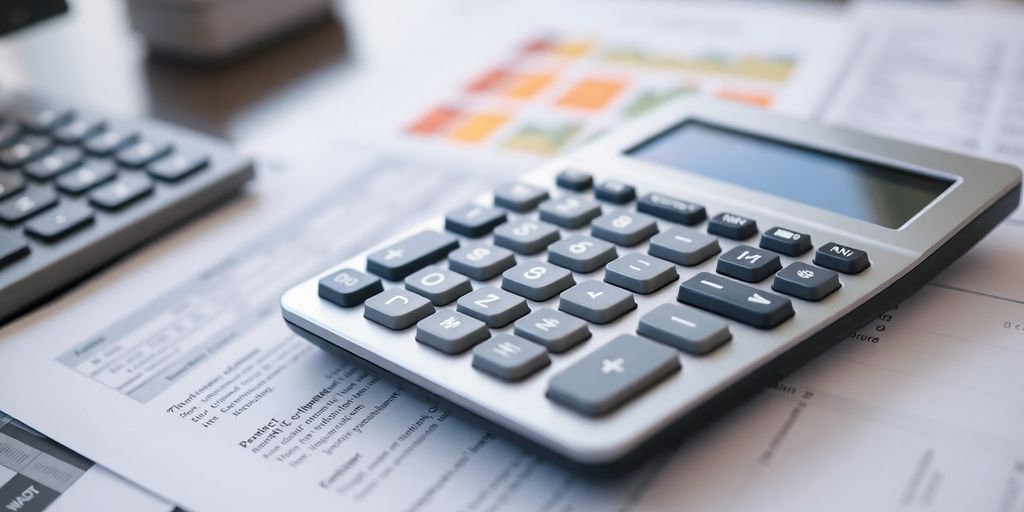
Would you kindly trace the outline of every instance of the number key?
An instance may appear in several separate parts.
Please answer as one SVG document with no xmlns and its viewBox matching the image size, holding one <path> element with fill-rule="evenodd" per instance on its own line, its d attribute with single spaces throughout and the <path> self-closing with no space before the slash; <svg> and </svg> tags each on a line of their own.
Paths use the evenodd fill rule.
<svg viewBox="0 0 1024 512">
<path fill-rule="evenodd" d="M 572 235 L 549 246 L 548 258 L 550 262 L 573 271 L 583 273 L 590 273 L 600 268 L 617 257 L 617 252 L 614 246 L 606 242 L 584 235 Z"/>
<path fill-rule="evenodd" d="M 588 280 L 580 283 L 561 294 L 560 299 L 559 309 L 565 312 L 594 323 L 601 324 L 610 322 L 637 307 L 632 294 L 620 288 L 595 280 Z"/>
<path fill-rule="evenodd" d="M 557 227 L 544 222 L 525 219 L 517 219 L 498 226 L 494 231 L 494 244 L 510 249 L 518 253 L 527 255 L 538 253 L 552 243 L 558 240 L 560 236 Z"/>
<path fill-rule="evenodd" d="M 427 298 L 436 306 L 441 306 L 451 303 L 459 297 L 468 293 L 472 290 L 471 284 L 466 277 L 436 266 L 429 266 L 411 275 L 405 279 L 405 285 L 407 289 Z"/>
<path fill-rule="evenodd" d="M 567 228 L 572 229 L 582 227 L 601 214 L 601 208 L 597 203 L 589 199 L 577 196 L 568 195 L 555 199 L 550 199 L 540 204 L 540 219 Z"/>
<path fill-rule="evenodd" d="M 508 187 L 502 188 L 494 192 L 494 205 L 518 212 L 527 212 L 533 210 L 543 201 L 549 198 L 548 192 L 542 189 L 521 183 L 516 183 Z"/>
<path fill-rule="evenodd" d="M 401 288 L 391 288 L 365 301 L 364 315 L 366 318 L 393 330 L 400 330 L 410 327 L 433 313 L 435 309 L 427 299 Z"/>
<path fill-rule="evenodd" d="M 490 207 L 473 204 L 469 204 L 447 213 L 445 220 L 445 229 L 468 237 L 480 237 L 489 233 L 497 226 L 506 221 L 506 212 L 500 208 Z"/>
<path fill-rule="evenodd" d="M 601 216 L 593 221 L 591 234 L 595 237 L 624 246 L 634 246 L 646 240 L 658 232 L 658 228 L 654 219 L 644 214 L 625 211 L 614 211 Z"/>
<path fill-rule="evenodd" d="M 483 286 L 460 298 L 457 303 L 457 311 L 482 321 L 492 328 L 500 328 L 529 313 L 530 311 L 525 299 L 493 286 Z"/>
<path fill-rule="evenodd" d="M 449 254 L 449 268 L 454 271 L 476 280 L 483 281 L 489 280 L 515 265 L 515 258 L 511 252 L 503 248 L 480 244 L 468 244 Z"/>
<path fill-rule="evenodd" d="M 351 269 L 342 269 L 320 279 L 318 285 L 318 295 L 323 298 L 341 307 L 351 307 L 361 304 L 367 299 L 382 292 L 383 288 L 380 278 Z"/>
<path fill-rule="evenodd" d="M 575 284 L 575 280 L 569 271 L 542 261 L 534 260 L 527 260 L 503 273 L 502 288 L 534 301 L 546 301 Z"/>
</svg>

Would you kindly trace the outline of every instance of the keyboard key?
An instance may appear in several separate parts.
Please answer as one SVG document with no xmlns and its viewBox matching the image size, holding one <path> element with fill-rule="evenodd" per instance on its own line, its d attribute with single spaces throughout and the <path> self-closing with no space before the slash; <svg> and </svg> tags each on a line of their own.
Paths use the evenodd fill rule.
<svg viewBox="0 0 1024 512">
<path fill-rule="evenodd" d="M 88 190 L 101 183 L 108 181 L 116 175 L 117 169 L 116 165 L 112 160 L 90 159 L 68 172 L 59 176 L 56 181 L 57 187 L 62 191 L 73 194 L 79 194 Z"/>
<path fill-rule="evenodd" d="M 766 329 L 774 327 L 794 315 L 794 311 L 791 302 L 786 298 L 719 276 L 705 272 L 701 272 L 688 280 L 680 284 L 677 300 L 686 304 L 722 315 L 758 328 Z"/>
<path fill-rule="evenodd" d="M 576 272 L 585 273 L 590 273 L 600 268 L 617 257 L 617 252 L 614 246 L 607 242 L 584 235 L 573 235 L 548 246 L 548 258 L 550 262 Z"/>
<path fill-rule="evenodd" d="M 0 268 L 5 265 L 29 254 L 30 250 L 25 240 L 18 236 L 11 234 L 0 232 Z"/>
<path fill-rule="evenodd" d="M 688 353 L 697 355 L 706 354 L 730 340 L 732 336 L 726 323 L 713 316 L 689 307 L 676 304 L 662 304 L 641 317 L 637 332 L 641 335 L 669 345 Z"/>
<path fill-rule="evenodd" d="M 138 139 L 138 133 L 132 129 L 125 127 L 109 127 L 104 131 L 85 139 L 84 147 L 88 152 L 98 156 L 107 156 L 130 144 Z"/>
<path fill-rule="evenodd" d="M 512 253 L 506 249 L 482 244 L 468 244 L 449 254 L 449 268 L 454 271 L 476 280 L 481 281 L 490 280 L 515 265 L 516 261 Z"/>
<path fill-rule="evenodd" d="M 49 242 L 56 241 L 93 222 L 94 216 L 93 210 L 87 206 L 81 204 L 65 202 L 56 207 L 39 214 L 30 219 L 25 225 L 25 231 L 29 236 Z"/>
<path fill-rule="evenodd" d="M 513 381 L 522 379 L 529 375 L 550 364 L 550 358 L 546 350 L 541 346 L 511 334 L 501 333 L 474 348 L 472 366 L 491 375 L 504 380 Z"/>
<path fill-rule="evenodd" d="M 147 168 L 149 174 L 159 180 L 171 182 L 181 179 L 203 168 L 208 164 L 209 160 L 205 154 L 201 153 L 185 151 L 185 152 L 180 151 L 164 157 L 150 164 Z"/>
<path fill-rule="evenodd" d="M 0 151 L 0 164 L 9 167 L 17 167 L 23 165 L 40 157 L 51 149 L 53 145 L 52 140 L 44 136 L 30 135 L 22 138 L 11 145 Z"/>
<path fill-rule="evenodd" d="M 89 194 L 90 202 L 97 206 L 109 210 L 116 210 L 122 208 L 152 192 L 153 188 L 153 181 L 144 175 L 124 174 L 115 179 L 95 189 Z"/>
<path fill-rule="evenodd" d="M 562 227 L 572 229 L 582 227 L 601 214 L 601 208 L 596 202 L 582 197 L 574 196 L 564 196 L 559 198 L 546 200 L 540 204 L 540 216 L 541 220 L 547 221 Z"/>
<path fill-rule="evenodd" d="M 736 240 L 745 240 L 757 233 L 757 226 L 754 220 L 729 213 L 721 213 L 710 219 L 708 227 L 708 233 L 722 236 Z"/>
<path fill-rule="evenodd" d="M 674 265 L 651 256 L 637 253 L 629 253 L 612 262 L 607 265 L 604 280 L 606 282 L 637 293 L 646 294 L 652 293 L 662 288 L 666 285 L 678 279 L 678 274 Z"/>
<path fill-rule="evenodd" d="M 820 268 L 801 262 L 794 262 L 776 274 L 772 287 L 774 290 L 809 301 L 819 301 L 839 289 L 841 285 L 837 274 L 830 270 Z"/>
<path fill-rule="evenodd" d="M 16 172 L 0 171 L 0 200 L 22 190 L 25 185 L 25 179 L 21 174 Z"/>
<path fill-rule="evenodd" d="M 428 300 L 401 288 L 391 288 L 366 300 L 364 310 L 364 317 L 392 330 L 401 330 L 411 326 L 434 313 L 434 308 Z"/>
<path fill-rule="evenodd" d="M 716 269 L 718 273 L 749 282 L 759 282 L 781 269 L 780 256 L 771 252 L 759 249 L 746 245 L 738 245 L 721 256 L 718 261 Z"/>
<path fill-rule="evenodd" d="M 644 214 L 625 211 L 615 211 L 602 215 L 594 220 L 591 225 L 591 234 L 595 237 L 623 246 L 634 246 L 645 241 L 658 232 L 657 224 L 654 219 Z"/>
<path fill-rule="evenodd" d="M 431 265 L 412 274 L 405 279 L 405 287 L 411 291 L 429 299 L 436 306 L 443 306 L 472 291 L 472 287 L 468 278 L 446 269 Z"/>
<path fill-rule="evenodd" d="M 817 250 L 814 257 L 814 263 L 820 266 L 848 274 L 856 274 L 861 272 L 870 266 L 870 261 L 866 252 L 858 249 L 830 242 Z"/>
<path fill-rule="evenodd" d="M 507 248 L 521 254 L 528 255 L 543 251 L 546 247 L 559 239 L 560 235 L 556 227 L 545 222 L 526 219 L 515 219 L 499 226 L 494 230 L 494 243 L 499 246 Z"/>
<path fill-rule="evenodd" d="M 527 260 L 508 270 L 503 273 L 502 288 L 513 293 L 534 301 L 545 301 L 574 285 L 575 281 L 570 271 L 538 260 Z"/>
<path fill-rule="evenodd" d="M 57 203 L 58 199 L 57 193 L 49 187 L 38 187 L 31 187 L 0 202 L 0 220 L 9 223 L 15 223 L 25 219 L 36 213 L 52 206 Z"/>
<path fill-rule="evenodd" d="M 14 115 L 28 130 L 36 132 L 47 132 L 69 121 L 73 116 L 73 110 L 65 106 L 47 103 L 40 100 L 28 99 L 23 99 L 12 106 Z"/>
<path fill-rule="evenodd" d="M 0 148 L 4 147 L 16 141 L 21 133 L 21 128 L 19 124 L 12 121 L 0 119 Z"/>
<path fill-rule="evenodd" d="M 451 251 L 457 248 L 459 244 L 458 239 L 450 234 L 427 230 L 420 232 L 367 256 L 367 270 L 386 279 L 397 281 L 428 265 L 432 264 L 442 259 Z"/>
<path fill-rule="evenodd" d="M 525 299 L 493 286 L 484 286 L 458 299 L 457 306 L 458 311 L 482 321 L 492 328 L 500 328 L 528 314 L 530 311 Z"/>
<path fill-rule="evenodd" d="M 595 188 L 595 195 L 598 199 L 620 204 L 625 204 L 633 201 L 636 197 L 636 192 L 634 187 L 614 180 L 610 180 L 602 183 Z"/>
<path fill-rule="evenodd" d="M 602 324 L 608 323 L 618 318 L 637 307 L 632 294 L 620 288 L 595 280 L 588 280 L 580 283 L 561 294 L 560 298 L 559 309 L 565 312 L 593 323 Z"/>
<path fill-rule="evenodd" d="M 500 208 L 490 207 L 473 204 L 469 204 L 447 213 L 445 220 L 445 229 L 449 231 L 469 237 L 480 237 L 488 234 L 497 226 L 506 221 L 506 211 Z"/>
<path fill-rule="evenodd" d="M 557 185 L 563 188 L 575 191 L 585 191 L 590 189 L 593 185 L 593 178 L 591 174 L 585 172 L 574 170 L 564 170 L 557 175 L 556 180 Z"/>
<path fill-rule="evenodd" d="M 56 149 L 45 156 L 31 162 L 24 167 L 25 173 L 31 177 L 40 180 L 46 180 L 65 172 L 80 164 L 84 158 L 84 154 L 82 150 L 78 148 L 69 146 L 64 146 Z"/>
<path fill-rule="evenodd" d="M 765 232 L 762 236 L 760 242 L 760 247 L 769 250 L 790 256 L 798 256 L 808 251 L 812 246 L 811 238 L 809 235 L 792 231 L 779 227 L 773 227 Z"/>
<path fill-rule="evenodd" d="M 450 310 L 439 310 L 433 314 L 417 323 L 416 340 L 443 352 L 450 354 L 460 353 L 474 346 L 490 337 L 490 332 L 484 323 L 461 313 Z"/>
<path fill-rule="evenodd" d="M 606 413 L 620 406 L 665 378 L 677 372 L 681 367 L 676 351 L 663 345 L 632 335 L 620 335 L 599 349 L 583 358 L 551 379 L 547 392 L 547 398 L 584 414 L 594 416 Z"/>
<path fill-rule="evenodd" d="M 320 279 L 318 283 L 318 296 L 342 307 L 352 307 L 361 304 L 369 298 L 384 291 L 380 278 L 352 269 L 342 269 Z"/>
<path fill-rule="evenodd" d="M 637 210 L 663 219 L 688 225 L 694 225 L 706 219 L 706 211 L 703 206 L 658 193 L 649 193 L 638 199 Z"/>
<path fill-rule="evenodd" d="M 82 116 L 80 115 L 59 127 L 53 131 L 52 136 L 60 142 L 67 144 L 76 144 L 100 132 L 105 127 L 105 122 L 101 119 L 90 116 Z"/>
<path fill-rule="evenodd" d="M 712 256 L 719 253 L 721 249 L 717 238 L 688 228 L 680 227 L 674 227 L 656 235 L 651 239 L 648 254 L 678 264 L 686 266 L 693 266 L 701 263 Z"/>
<path fill-rule="evenodd" d="M 499 189 L 494 192 L 494 205 L 518 212 L 528 212 L 534 210 L 543 201 L 548 199 L 549 195 L 546 190 L 521 183 L 515 183 L 508 187 L 504 187 Z"/>
<path fill-rule="evenodd" d="M 588 326 L 584 321 L 554 309 L 542 308 L 535 311 L 515 322 L 514 331 L 516 335 L 545 346 L 549 351 L 557 353 L 563 352 L 587 339 L 591 336 Z"/>
<path fill-rule="evenodd" d="M 142 167 L 170 153 L 172 149 L 172 145 L 170 141 L 162 139 L 142 138 L 129 145 L 117 151 L 116 160 L 122 165 L 128 167 L 137 168 Z"/>
</svg>

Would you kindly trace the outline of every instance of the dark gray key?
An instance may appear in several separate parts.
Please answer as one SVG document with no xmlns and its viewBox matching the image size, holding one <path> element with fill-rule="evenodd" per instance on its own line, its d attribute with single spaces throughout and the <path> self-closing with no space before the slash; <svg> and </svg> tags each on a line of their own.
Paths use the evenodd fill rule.
<svg viewBox="0 0 1024 512">
<path fill-rule="evenodd" d="M 65 202 L 55 207 L 41 213 L 31 218 L 25 225 L 25 231 L 29 236 L 49 242 L 56 241 L 93 222 L 94 216 L 93 210 L 87 206 L 81 204 Z"/>
<path fill-rule="evenodd" d="M 658 193 L 649 193 L 640 198 L 637 203 L 637 209 L 642 212 L 671 221 L 689 225 L 693 225 L 703 221 L 706 217 L 706 211 L 703 206 Z"/>
<path fill-rule="evenodd" d="M 420 232 L 368 255 L 367 260 L 367 270 L 386 279 L 393 280 L 399 280 L 426 266 L 434 263 L 442 259 L 451 251 L 457 248 L 459 244 L 457 237 L 447 233 L 442 233 L 428 230 Z"/>
<path fill-rule="evenodd" d="M 584 235 L 572 235 L 549 246 L 548 258 L 550 262 L 576 272 L 585 273 L 590 273 L 600 268 L 617 257 L 617 252 L 613 244 Z"/>
<path fill-rule="evenodd" d="M 79 116 L 53 131 L 52 136 L 59 141 L 63 143 L 72 144 L 78 143 L 91 136 L 101 131 L 105 125 L 104 120 L 90 116 Z"/>
<path fill-rule="evenodd" d="M 578 196 L 567 195 L 559 198 L 546 200 L 540 204 L 540 218 L 559 226 L 572 229 L 582 227 L 601 214 L 600 205 L 589 199 Z"/>
<path fill-rule="evenodd" d="M 320 279 L 318 283 L 318 295 L 322 298 L 342 307 L 352 307 L 361 304 L 367 299 L 382 292 L 383 286 L 380 278 L 352 269 L 341 269 Z"/>
<path fill-rule="evenodd" d="M 37 132 L 47 132 L 69 121 L 73 116 L 73 111 L 68 107 L 33 99 L 24 99 L 13 105 L 13 115 L 29 130 Z"/>
<path fill-rule="evenodd" d="M 798 256 L 810 250 L 812 246 L 811 237 L 806 234 L 796 232 L 779 227 L 773 227 L 762 234 L 759 247 L 790 256 Z"/>
<path fill-rule="evenodd" d="M 25 240 L 18 236 L 11 234 L 0 232 L 0 267 L 5 265 L 29 254 L 30 250 Z"/>
<path fill-rule="evenodd" d="M 584 414 L 594 416 L 606 413 L 620 406 L 680 369 L 679 359 L 676 351 L 663 345 L 632 335 L 620 335 L 602 347 L 577 362 L 551 379 L 547 393 L 549 399 Z"/>
<path fill-rule="evenodd" d="M 605 214 L 595 219 L 591 225 L 591 234 L 595 237 L 623 246 L 634 246 L 646 240 L 658 232 L 656 221 L 651 217 L 641 213 L 620 210 Z"/>
<path fill-rule="evenodd" d="M 55 191 L 48 187 L 37 187 L 31 187 L 0 202 L 0 220 L 10 223 L 19 222 L 38 212 L 50 207 L 57 203 L 58 197 Z"/>
<path fill-rule="evenodd" d="M 514 331 L 516 335 L 545 346 L 549 351 L 557 353 L 563 352 L 587 339 L 591 336 L 588 326 L 584 321 L 556 310 L 547 308 L 542 308 L 535 311 L 515 322 Z"/>
<path fill-rule="evenodd" d="M 95 205 L 108 210 L 116 210 L 124 207 L 151 193 L 153 189 L 153 183 L 151 179 L 143 175 L 131 174 L 123 174 L 115 179 L 93 190 L 89 195 L 90 202 Z"/>
<path fill-rule="evenodd" d="M 598 185 L 595 189 L 595 197 L 601 200 L 612 202 L 618 204 L 625 204 L 633 201 L 636 197 L 635 187 L 613 180 L 608 180 Z"/>
<path fill-rule="evenodd" d="M 528 299 L 536 301 L 545 301 L 574 285 L 575 281 L 570 271 L 538 260 L 526 260 L 503 273 L 502 288 Z"/>
<path fill-rule="evenodd" d="M 149 137 L 140 139 L 129 145 L 117 151 L 116 160 L 122 165 L 128 167 L 137 168 L 142 167 L 168 154 L 172 151 L 173 147 L 170 141 L 163 139 Z"/>
<path fill-rule="evenodd" d="M 416 340 L 443 352 L 453 354 L 462 352 L 490 337 L 490 332 L 484 323 L 459 312 L 446 309 L 438 311 L 417 323 Z"/>
<path fill-rule="evenodd" d="M 585 191 L 589 189 L 593 186 L 593 178 L 591 174 L 576 170 L 568 169 L 559 173 L 556 178 L 556 184 L 561 187 L 571 190 L 578 191 Z"/>
<path fill-rule="evenodd" d="M 209 160 L 207 154 L 191 151 L 179 151 L 164 157 L 150 164 L 147 168 L 148 173 L 152 176 L 163 181 L 176 181 L 185 177 L 203 168 L 208 164 Z"/>
<path fill-rule="evenodd" d="M 474 348 L 472 366 L 478 369 L 501 379 L 510 381 L 519 380 L 550 364 L 550 358 L 544 348 L 536 344 L 511 334 L 501 333 Z"/>
<path fill-rule="evenodd" d="M 493 286 L 483 286 L 460 298 L 457 303 L 457 310 L 465 314 L 482 321 L 492 328 L 500 328 L 529 313 L 530 311 L 525 299 Z"/>
<path fill-rule="evenodd" d="M 870 266 L 870 261 L 865 251 L 846 246 L 840 245 L 833 242 L 829 242 L 817 250 L 814 257 L 814 263 L 823 267 L 849 274 L 856 274 L 861 272 Z"/>
<path fill-rule="evenodd" d="M 0 171 L 0 200 L 22 190 L 25 185 L 25 178 L 18 172 Z"/>
<path fill-rule="evenodd" d="M 19 124 L 12 121 L 0 119 L 0 147 L 4 147 L 14 142 L 21 133 L 21 128 Z"/>
<path fill-rule="evenodd" d="M 766 329 L 774 327 L 794 315 L 794 311 L 790 300 L 726 278 L 705 272 L 701 272 L 688 280 L 680 284 L 677 300 L 695 307 L 716 313 L 758 328 Z"/>
<path fill-rule="evenodd" d="M 435 312 L 434 308 L 428 300 L 407 290 L 400 288 L 391 288 L 366 300 L 364 308 L 364 317 L 388 328 L 394 330 L 401 330 L 411 326 Z"/>
<path fill-rule="evenodd" d="M 485 281 L 493 278 L 515 265 L 515 258 L 511 252 L 503 248 L 482 244 L 468 244 L 449 254 L 449 266 L 451 270 L 480 281 Z"/>
<path fill-rule="evenodd" d="M 739 245 L 725 253 L 719 258 L 716 269 L 718 273 L 749 282 L 760 282 L 782 268 L 779 256 L 774 253 L 746 245 Z"/>
<path fill-rule="evenodd" d="M 470 292 L 472 287 L 468 278 L 437 266 L 432 265 L 420 270 L 405 278 L 405 287 L 410 290 L 428 299 L 436 306 L 443 306 Z"/>
<path fill-rule="evenodd" d="M 635 300 L 632 294 L 620 288 L 595 280 L 588 280 L 580 283 L 561 294 L 559 306 L 560 310 L 588 321 L 599 324 L 609 323 L 637 307 Z"/>
<path fill-rule="evenodd" d="M 794 262 L 776 274 L 772 287 L 774 290 L 809 301 L 820 301 L 841 287 L 837 272 L 817 267 L 801 262 Z"/>
<path fill-rule="evenodd" d="M 489 233 L 497 226 L 506 221 L 506 212 L 502 208 L 491 207 L 474 204 L 469 204 L 447 213 L 445 219 L 445 229 L 468 237 L 480 237 Z"/>
<path fill-rule="evenodd" d="M 607 283 L 615 285 L 637 293 L 646 294 L 653 293 L 668 284 L 678 279 L 678 274 L 674 265 L 654 257 L 638 253 L 629 253 L 608 264 L 606 270 L 604 279 Z"/>
<path fill-rule="evenodd" d="M 708 226 L 708 233 L 718 235 L 737 240 L 744 240 L 752 236 L 757 233 L 757 226 L 755 221 L 751 219 L 730 213 L 720 213 L 710 220 Z"/>
<path fill-rule="evenodd" d="M 111 179 L 116 175 L 117 169 L 116 165 L 113 161 L 100 159 L 90 159 L 68 172 L 59 176 L 56 181 L 57 188 L 65 192 L 75 194 L 80 194 L 98 185 Z"/>
<path fill-rule="evenodd" d="M 719 253 L 721 249 L 717 238 L 688 228 L 680 227 L 673 227 L 651 238 L 648 253 L 653 256 L 685 266 L 693 266 L 701 263 L 712 256 Z"/>
<path fill-rule="evenodd" d="M 53 145 L 52 140 L 43 136 L 29 135 L 23 137 L 11 145 L 0 151 L 0 164 L 9 167 L 15 167 L 23 165 L 40 157 L 50 150 Z"/>
<path fill-rule="evenodd" d="M 542 189 L 521 183 L 515 183 L 510 186 L 501 188 L 494 192 L 494 205 L 518 212 L 526 212 L 534 210 L 543 201 L 548 199 L 549 195 L 547 191 Z"/>
<path fill-rule="evenodd" d="M 125 127 L 109 127 L 105 130 L 86 139 L 84 143 L 84 148 L 90 153 L 100 156 L 104 156 L 109 155 L 133 142 L 138 139 L 138 134 L 135 130 Z"/>
<path fill-rule="evenodd" d="M 56 149 L 45 156 L 35 160 L 24 166 L 24 172 L 33 178 L 40 180 L 46 180 L 65 172 L 80 164 L 83 160 L 84 154 L 82 150 L 76 147 L 64 146 Z"/>
<path fill-rule="evenodd" d="M 535 254 L 542 251 L 549 245 L 559 239 L 559 233 L 556 227 L 545 222 L 526 219 L 515 219 L 499 226 L 494 231 L 494 240 L 495 244 L 525 255 Z"/>
<path fill-rule="evenodd" d="M 713 316 L 690 307 L 674 304 L 662 304 L 641 317 L 637 332 L 641 335 L 669 345 L 691 354 L 706 354 L 730 340 L 732 336 L 726 323 Z"/>
</svg>

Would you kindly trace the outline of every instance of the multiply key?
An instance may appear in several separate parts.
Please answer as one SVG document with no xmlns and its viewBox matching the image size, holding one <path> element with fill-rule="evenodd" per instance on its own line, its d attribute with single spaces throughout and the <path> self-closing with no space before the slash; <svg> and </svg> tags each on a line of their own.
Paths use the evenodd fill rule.
<svg viewBox="0 0 1024 512">
<path fill-rule="evenodd" d="M 433 231 L 423 231 L 393 244 L 385 248 L 370 254 L 367 259 L 367 270 L 388 280 L 399 280 L 426 266 L 431 264 L 443 258 L 451 251 L 457 248 L 459 244 L 456 237 L 450 234 Z"/>
</svg>

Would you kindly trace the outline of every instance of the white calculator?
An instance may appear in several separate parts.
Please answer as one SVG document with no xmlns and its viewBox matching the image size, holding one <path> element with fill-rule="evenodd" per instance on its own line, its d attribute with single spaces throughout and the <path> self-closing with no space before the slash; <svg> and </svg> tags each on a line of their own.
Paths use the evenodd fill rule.
<svg viewBox="0 0 1024 512">
<path fill-rule="evenodd" d="M 282 298 L 283 317 L 295 331 L 324 347 L 337 348 L 571 461 L 585 465 L 610 465 L 683 433 L 853 333 L 886 308 L 913 293 L 972 246 L 1019 205 L 1021 174 L 1015 167 L 790 118 L 739 105 L 687 100 L 656 112 L 542 166 L 513 182 L 353 257 L 288 290 Z"/>
</svg>

